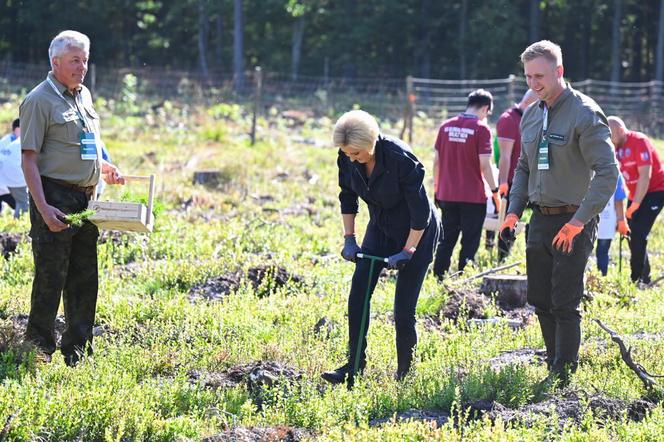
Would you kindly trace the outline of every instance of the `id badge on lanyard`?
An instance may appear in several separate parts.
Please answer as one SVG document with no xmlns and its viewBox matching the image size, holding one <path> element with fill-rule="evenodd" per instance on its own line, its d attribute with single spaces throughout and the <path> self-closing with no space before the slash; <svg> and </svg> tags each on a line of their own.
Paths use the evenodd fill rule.
<svg viewBox="0 0 664 442">
<path fill-rule="evenodd" d="M 539 143 L 538 150 L 537 164 L 538 170 L 549 170 L 549 145 L 547 133 L 548 127 L 548 107 L 544 105 L 543 114 L 543 120 L 542 137 Z"/>
<path fill-rule="evenodd" d="M 98 158 L 98 152 L 95 135 L 92 131 L 92 126 L 90 126 L 84 116 L 79 110 L 79 100 L 80 94 L 77 94 L 74 98 L 77 106 L 72 106 L 71 104 L 57 88 L 50 78 L 47 77 L 48 82 L 53 89 L 62 99 L 76 114 L 83 126 L 83 130 L 80 135 L 80 156 L 82 160 L 88 160 L 96 161 Z"/>
</svg>

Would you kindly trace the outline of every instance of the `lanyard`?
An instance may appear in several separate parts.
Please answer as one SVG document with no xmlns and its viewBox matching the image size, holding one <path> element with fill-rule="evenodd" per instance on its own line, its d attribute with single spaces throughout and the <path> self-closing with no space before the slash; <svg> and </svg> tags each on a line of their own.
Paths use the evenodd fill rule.
<svg viewBox="0 0 664 442">
<path fill-rule="evenodd" d="M 78 108 L 79 103 L 78 100 L 81 94 L 77 94 L 74 99 L 76 106 L 72 106 L 71 102 L 64 97 L 64 96 L 58 89 L 49 77 L 46 78 L 48 82 L 52 88 L 61 99 L 67 104 L 69 108 L 73 110 L 81 121 L 84 131 L 90 131 L 88 127 L 92 128 Z"/>
<path fill-rule="evenodd" d="M 547 135 L 548 125 L 548 107 L 545 105 L 543 109 L 543 121 L 542 134 L 542 138 L 545 139 Z"/>
</svg>

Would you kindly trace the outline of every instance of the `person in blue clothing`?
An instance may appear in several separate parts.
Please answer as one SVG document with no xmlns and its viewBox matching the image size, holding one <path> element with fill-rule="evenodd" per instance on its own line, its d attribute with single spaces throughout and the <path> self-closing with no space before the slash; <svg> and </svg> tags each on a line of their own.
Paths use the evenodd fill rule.
<svg viewBox="0 0 664 442">
<path fill-rule="evenodd" d="M 609 261 L 609 252 L 612 240 L 617 230 L 621 236 L 630 236 L 630 229 L 625 217 L 625 202 L 627 199 L 622 174 L 619 174 L 615 193 L 613 198 L 609 200 L 605 208 L 599 215 L 598 234 L 596 253 L 597 266 L 603 276 L 607 276 Z"/>
<path fill-rule="evenodd" d="M 336 369 L 322 374 L 323 379 L 332 383 L 347 382 L 352 387 L 358 342 L 362 340 L 359 368 L 363 369 L 366 362 L 366 336 L 368 328 L 368 317 L 364 329 L 360 331 L 365 298 L 369 284 L 371 295 L 375 287 L 381 270 L 385 267 L 398 270 L 395 295 L 394 312 L 398 366 L 395 378 L 400 380 L 409 372 L 417 339 L 415 324 L 415 309 L 422 284 L 434 255 L 434 249 L 440 233 L 440 222 L 436 211 L 427 196 L 423 182 L 425 170 L 408 145 L 399 139 L 381 134 L 375 118 L 364 111 L 356 110 L 345 113 L 336 123 L 333 134 L 334 145 L 339 148 L 337 162 L 339 171 L 340 201 L 344 232 L 344 246 L 340 255 L 345 259 L 356 263 L 348 301 L 349 353 L 347 363 Z M 360 247 L 356 241 L 355 224 L 359 197 L 367 204 L 370 218 Z M 370 260 L 356 258 L 359 252 L 388 258 L 388 263 L 376 263 L 372 278 L 369 282 Z"/>
</svg>

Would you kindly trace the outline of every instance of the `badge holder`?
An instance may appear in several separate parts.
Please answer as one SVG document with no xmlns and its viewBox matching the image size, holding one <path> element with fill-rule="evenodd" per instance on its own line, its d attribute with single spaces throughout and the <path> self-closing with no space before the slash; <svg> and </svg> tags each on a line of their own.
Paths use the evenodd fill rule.
<svg viewBox="0 0 664 442">
<path fill-rule="evenodd" d="M 148 233 L 153 231 L 154 223 L 153 205 L 155 181 L 155 175 L 147 176 L 124 176 L 125 182 L 148 182 L 149 189 L 147 208 L 144 204 L 135 202 L 122 202 L 91 200 L 88 205 L 88 209 L 94 210 L 95 214 L 89 217 L 89 221 L 93 223 L 103 230 L 111 230 L 126 231 Z"/>
</svg>

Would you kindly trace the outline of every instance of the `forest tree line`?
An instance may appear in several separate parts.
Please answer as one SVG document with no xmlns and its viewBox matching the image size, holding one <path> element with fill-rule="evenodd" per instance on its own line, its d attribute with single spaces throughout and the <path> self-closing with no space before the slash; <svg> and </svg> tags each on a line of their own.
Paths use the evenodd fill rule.
<svg viewBox="0 0 664 442">
<path fill-rule="evenodd" d="M 532 41 L 547 37 L 563 47 L 566 76 L 574 80 L 589 78 L 618 81 L 664 80 L 664 0 L 497 0 L 493 1 L 469 0 L 152 0 L 65 0 L 57 2 L 42 0 L 0 0 L 0 62 L 47 63 L 47 43 L 62 29 L 75 29 L 87 34 L 92 40 L 91 58 L 99 67 L 131 67 L 148 66 L 199 70 L 204 73 L 218 71 L 239 73 L 258 65 L 269 71 L 287 73 L 295 79 L 301 76 L 328 76 L 352 78 L 399 78 L 408 75 L 431 78 L 466 79 L 495 78 L 520 73 L 519 53 Z"/>
</svg>

